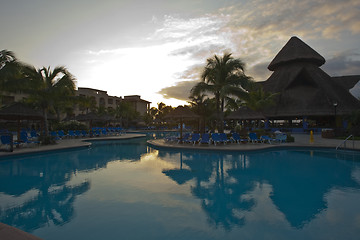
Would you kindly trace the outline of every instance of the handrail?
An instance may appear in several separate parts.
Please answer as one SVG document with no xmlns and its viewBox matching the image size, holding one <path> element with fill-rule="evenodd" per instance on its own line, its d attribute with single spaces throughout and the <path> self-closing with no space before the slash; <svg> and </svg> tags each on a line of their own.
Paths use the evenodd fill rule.
<svg viewBox="0 0 360 240">
<path fill-rule="evenodd" d="M 336 149 L 337 151 L 339 147 L 344 144 L 344 148 L 346 148 L 346 143 L 349 138 L 352 137 L 353 143 L 353 148 L 355 148 L 354 145 L 354 137 L 352 134 L 350 135 L 341 143 L 336 147 Z"/>
</svg>

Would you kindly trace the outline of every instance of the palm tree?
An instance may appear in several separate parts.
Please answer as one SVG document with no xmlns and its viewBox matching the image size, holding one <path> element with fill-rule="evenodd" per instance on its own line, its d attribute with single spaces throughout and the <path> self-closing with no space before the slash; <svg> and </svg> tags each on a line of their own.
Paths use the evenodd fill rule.
<svg viewBox="0 0 360 240">
<path fill-rule="evenodd" d="M 53 71 L 51 71 L 50 67 L 46 68 L 37 69 L 32 66 L 26 66 L 24 69 L 24 75 L 25 79 L 23 87 L 25 92 L 26 91 L 30 94 L 29 101 L 33 103 L 42 110 L 44 115 L 45 121 L 45 136 L 48 136 L 48 114 L 50 110 L 53 110 L 55 105 L 62 101 L 66 102 L 70 96 L 74 96 L 75 92 L 75 78 L 68 72 L 66 68 L 62 66 L 58 67 L 55 67 Z"/>
<path fill-rule="evenodd" d="M 269 107 L 273 106 L 275 103 L 275 97 L 280 93 L 275 93 L 265 92 L 262 87 L 258 87 L 258 88 L 254 90 L 249 92 L 248 96 L 246 99 L 246 106 L 250 108 L 251 110 L 256 111 L 263 113 L 264 110 Z M 259 122 L 259 128 L 260 126 L 260 120 Z"/>
<path fill-rule="evenodd" d="M 233 58 L 231 53 L 224 53 L 223 57 L 219 57 L 215 55 L 211 58 L 207 59 L 207 63 L 201 76 L 201 81 L 191 89 L 191 95 L 195 96 L 205 92 L 211 93 L 215 96 L 217 117 L 220 131 L 223 132 L 223 115 L 225 103 L 233 96 L 241 98 L 245 98 L 247 94 L 246 89 L 253 85 L 250 77 L 246 76 L 244 72 L 245 66 L 244 62 L 240 59 Z"/>
<path fill-rule="evenodd" d="M 90 109 L 90 112 L 95 112 L 96 108 L 96 101 L 95 97 L 91 96 L 78 96 L 77 99 L 77 101 L 79 108 L 84 114 L 84 110 L 87 115 L 89 112 Z"/>
<path fill-rule="evenodd" d="M 140 116 L 140 115 L 134 108 L 130 103 L 126 102 L 120 102 L 120 103 L 115 110 L 115 117 L 119 119 L 121 119 L 122 126 L 127 128 L 131 122 L 139 118 Z"/>
<path fill-rule="evenodd" d="M 191 101 L 189 101 L 190 105 L 194 112 L 200 116 L 199 129 L 200 132 L 203 133 L 205 132 L 206 124 L 207 121 L 211 115 L 211 113 L 213 109 L 214 104 L 213 104 L 211 99 L 207 98 L 205 94 L 200 94 L 202 95 L 195 96 L 191 96 L 189 97 Z"/>
<path fill-rule="evenodd" d="M 17 59 L 15 55 L 12 51 L 5 50 L 1 50 L 0 53 L 0 89 L 5 91 L 16 92 L 21 84 L 19 81 L 22 77 L 22 70 L 23 64 L 17 61 Z"/>
</svg>

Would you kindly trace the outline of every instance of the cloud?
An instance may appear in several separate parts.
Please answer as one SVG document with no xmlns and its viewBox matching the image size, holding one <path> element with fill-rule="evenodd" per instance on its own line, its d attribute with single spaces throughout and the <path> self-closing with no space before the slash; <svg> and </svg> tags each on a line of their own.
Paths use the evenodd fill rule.
<svg viewBox="0 0 360 240">
<path fill-rule="evenodd" d="M 242 59 L 246 64 L 246 73 L 258 81 L 264 81 L 273 73 L 266 68 L 270 62 L 290 38 L 295 35 L 301 38 L 315 49 L 326 50 L 325 43 L 340 41 L 347 36 L 352 36 L 360 33 L 360 2 L 348 0 L 341 1 L 335 0 L 321 0 L 317 1 L 307 0 L 302 1 L 292 0 L 276 0 L 272 1 L 262 0 L 254 0 L 250 1 L 242 1 L 214 12 L 202 16 L 185 19 L 178 16 L 172 16 L 168 15 L 163 18 L 161 26 L 146 39 L 152 42 L 176 43 L 177 47 L 167 54 L 172 57 L 182 57 L 194 62 L 183 71 L 179 71 L 173 75 L 177 82 L 172 86 L 163 88 L 157 92 L 167 98 L 173 98 L 183 100 L 187 100 L 191 87 L 200 79 L 200 75 L 207 58 L 211 57 L 215 54 L 221 55 L 224 51 L 233 53 L 233 57 Z M 359 71 L 357 56 L 348 51 L 329 58 L 324 68 L 330 75 L 349 75 Z M 160 19 L 156 19 L 156 23 L 160 23 Z"/>
<path fill-rule="evenodd" d="M 257 81 L 263 81 L 269 78 L 269 76 L 273 73 L 267 69 L 267 66 L 270 64 L 266 62 L 264 63 L 260 63 L 256 65 L 249 69 L 248 73 L 247 74 L 252 77 Z"/>
<path fill-rule="evenodd" d="M 357 53 L 356 50 L 347 50 L 349 51 L 341 52 L 339 53 L 332 58 L 327 60 L 326 61 L 322 68 L 331 76 L 339 76 L 350 75 L 354 75 L 354 73 L 360 74 L 360 53 Z"/>
<path fill-rule="evenodd" d="M 193 81 L 185 81 L 177 82 L 174 86 L 168 87 L 161 89 L 158 93 L 162 95 L 167 99 L 174 98 L 179 100 L 188 101 L 191 89 L 199 82 L 195 80 Z"/>
</svg>

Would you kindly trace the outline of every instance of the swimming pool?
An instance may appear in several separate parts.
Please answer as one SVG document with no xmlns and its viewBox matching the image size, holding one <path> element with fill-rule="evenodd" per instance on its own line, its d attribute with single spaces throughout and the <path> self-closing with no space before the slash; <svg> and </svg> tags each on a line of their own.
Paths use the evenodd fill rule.
<svg viewBox="0 0 360 240">
<path fill-rule="evenodd" d="M 360 154 L 356 153 L 316 149 L 301 149 L 252 152 L 246 153 L 166 150 L 149 147 L 143 139 L 95 143 L 92 148 L 29 155 L 0 161 L 0 221 L 46 239 L 157 239 L 358 239 L 360 232 Z"/>
</svg>

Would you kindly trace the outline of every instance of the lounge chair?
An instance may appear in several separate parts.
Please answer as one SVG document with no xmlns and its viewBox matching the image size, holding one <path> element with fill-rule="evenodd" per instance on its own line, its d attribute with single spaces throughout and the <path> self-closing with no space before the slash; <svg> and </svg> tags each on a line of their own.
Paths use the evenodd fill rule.
<svg viewBox="0 0 360 240">
<path fill-rule="evenodd" d="M 211 136 L 212 140 L 213 140 L 215 146 L 217 143 L 225 143 L 223 139 L 221 137 L 219 133 L 213 133 Z"/>
<path fill-rule="evenodd" d="M 272 141 L 276 140 L 266 135 L 264 135 L 259 138 L 263 141 L 262 142 L 266 143 L 264 142 L 268 142 L 270 145 L 272 142 Z"/>
<path fill-rule="evenodd" d="M 57 134 L 60 139 L 64 138 L 66 136 L 64 132 L 64 130 L 58 130 L 58 133 Z"/>
<path fill-rule="evenodd" d="M 200 134 L 198 133 L 194 133 L 192 134 L 190 139 L 185 142 L 189 143 L 193 143 L 194 146 L 198 141 L 199 143 L 200 138 Z"/>
<path fill-rule="evenodd" d="M 242 139 L 238 133 L 234 132 L 233 134 L 232 132 L 232 136 L 231 139 L 233 142 L 240 143 L 245 143 L 249 140 L 245 139 Z"/>
<path fill-rule="evenodd" d="M 87 137 L 88 135 L 87 131 L 85 130 L 81 130 L 82 137 Z"/>
<path fill-rule="evenodd" d="M 73 130 L 69 130 L 68 132 L 68 136 L 71 138 L 75 138 L 76 136 L 75 131 Z"/>
<path fill-rule="evenodd" d="M 8 148 L 7 150 L 11 152 L 13 151 L 13 147 L 14 143 L 15 145 L 18 143 L 13 142 L 12 137 L 12 135 L 1 135 L 0 140 L 1 138 L 1 144 L 6 146 Z"/>
<path fill-rule="evenodd" d="M 277 142 L 281 143 L 285 143 L 287 140 L 287 135 L 283 133 L 279 133 L 281 134 L 276 134 L 276 137 L 274 141 Z"/>
<path fill-rule="evenodd" d="M 226 134 L 224 133 L 219 133 L 220 138 L 224 144 L 228 143 L 229 141 L 229 139 L 228 139 Z"/>
<path fill-rule="evenodd" d="M 56 131 L 51 131 L 50 134 L 50 136 L 54 138 L 56 140 L 60 140 L 60 138 L 57 133 Z"/>
<path fill-rule="evenodd" d="M 202 136 L 199 142 L 199 144 L 209 144 L 209 146 L 211 142 L 210 135 L 211 134 L 205 133 L 203 134 L 202 135 Z"/>
<path fill-rule="evenodd" d="M 30 140 L 28 137 L 28 136 L 27 132 L 23 131 L 24 132 L 20 132 L 20 141 L 16 142 L 19 144 L 23 143 L 27 145 L 28 146 L 30 144 L 40 144 L 40 141 L 34 140 Z"/>
<path fill-rule="evenodd" d="M 30 131 L 30 136 L 31 140 L 37 140 L 38 136 L 38 135 L 37 131 L 33 129 L 33 130 Z"/>
<path fill-rule="evenodd" d="M 256 133 L 252 132 L 249 133 L 249 138 L 252 143 L 256 143 L 254 142 L 258 143 L 263 141 L 262 140 L 258 138 Z"/>
</svg>

